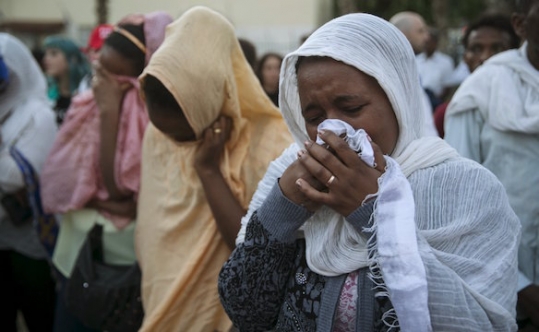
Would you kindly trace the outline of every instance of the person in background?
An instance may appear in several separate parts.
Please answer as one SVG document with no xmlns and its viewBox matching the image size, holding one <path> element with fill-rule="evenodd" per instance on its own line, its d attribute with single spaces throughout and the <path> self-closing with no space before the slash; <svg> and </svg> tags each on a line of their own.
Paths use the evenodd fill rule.
<svg viewBox="0 0 539 332">
<path fill-rule="evenodd" d="M 491 57 L 475 70 L 472 74 L 459 88 L 449 104 L 445 118 L 445 140 L 454 147 L 460 154 L 481 164 L 494 173 L 505 187 L 511 206 L 519 217 L 522 228 L 522 234 L 518 255 L 519 268 L 517 317 L 521 326 L 530 325 L 539 329 L 539 205 L 537 201 L 539 194 L 539 173 L 536 168 L 539 163 L 539 0 L 516 0 L 516 11 L 512 16 L 514 30 L 525 42 L 519 49 L 509 50 Z M 512 44 L 506 35 L 504 43 L 496 43 L 495 50 Z M 498 30 L 489 30 L 498 35 L 504 35 Z"/>
<path fill-rule="evenodd" d="M 426 45 L 428 41 L 429 37 L 427 26 L 422 16 L 414 12 L 406 11 L 404 12 L 400 12 L 396 14 L 390 18 L 389 22 L 396 26 L 399 30 L 403 33 L 410 43 L 414 52 L 414 54 L 418 55 L 425 51 Z"/>
<path fill-rule="evenodd" d="M 136 260 L 134 245 L 134 234 L 137 203 L 140 186 L 140 161 L 143 135 L 149 120 L 145 105 L 140 96 L 138 77 L 164 38 L 166 25 L 172 21 L 171 15 L 161 12 L 154 12 L 144 15 L 130 15 L 120 21 L 111 34 L 105 40 L 97 61 L 93 63 L 95 73 L 92 84 L 92 90 L 76 96 L 45 164 L 42 175 L 42 194 L 44 206 L 48 213 L 62 214 L 62 221 L 53 260 L 54 267 L 59 271 L 59 291 L 55 322 L 55 331 L 91 331 L 71 312 L 64 302 L 65 290 L 80 251 L 88 233 L 96 223 L 103 225 L 104 262 L 121 265 L 132 265 Z"/>
<path fill-rule="evenodd" d="M 217 331 L 228 332 L 232 324 L 220 304 L 217 289 L 218 273 L 234 246 L 241 219 L 258 184 L 270 162 L 280 154 L 292 141 L 279 111 L 268 98 L 243 55 L 232 25 L 220 14 L 204 7 L 194 7 L 168 26 L 165 40 L 140 78 L 151 121 L 145 134 L 142 156 L 141 190 L 138 203 L 136 238 L 137 255 L 142 272 L 142 293 L 145 315 L 142 331 Z"/>
<path fill-rule="evenodd" d="M 400 12 L 395 15 L 388 21 L 397 27 L 404 35 L 411 45 L 413 51 L 416 56 L 424 51 L 429 37 L 428 34 L 427 27 L 422 16 L 414 12 L 404 11 L 406 12 Z M 437 132 L 434 123 L 432 114 L 433 110 L 430 101 L 430 99 L 425 90 L 421 97 L 423 103 L 428 107 L 421 107 L 424 112 L 423 117 L 427 120 L 423 121 L 425 132 L 428 136 L 437 136 Z"/>
<path fill-rule="evenodd" d="M 512 25 L 510 17 L 504 14 L 494 13 L 490 13 L 479 17 L 476 21 L 472 22 L 468 27 L 463 37 L 462 42 L 465 48 L 465 52 L 463 58 L 471 73 L 474 71 L 487 60 L 494 55 L 507 50 L 520 47 L 520 38 L 516 33 Z"/>
<path fill-rule="evenodd" d="M 107 37 L 113 30 L 113 26 L 109 24 L 102 24 L 95 27 L 90 33 L 87 46 L 85 50 L 85 53 L 89 62 L 92 63 L 98 59 L 100 50 L 103 45 L 104 41 Z M 87 74 L 81 81 L 78 88 L 78 93 L 91 89 L 91 85 L 92 73 Z"/>
<path fill-rule="evenodd" d="M 465 49 L 463 58 L 463 62 L 470 73 L 474 71 L 489 58 L 494 55 L 503 51 L 511 49 L 518 48 L 520 44 L 520 39 L 516 34 L 511 23 L 510 17 L 506 15 L 497 13 L 491 13 L 482 15 L 468 26 L 462 39 L 462 43 Z M 444 138 L 444 123 L 445 113 L 450 101 L 447 101 L 438 106 L 435 110 L 434 117 L 435 125 L 440 137 Z"/>
<path fill-rule="evenodd" d="M 37 47 L 35 47 L 31 52 L 35 60 L 38 64 L 43 73 L 44 71 L 45 73 L 45 68 L 43 64 L 43 60 L 45 53 L 41 48 Z"/>
<path fill-rule="evenodd" d="M 256 48 L 253 43 L 243 38 L 239 38 L 239 42 L 244 55 L 246 59 L 250 65 L 254 72 L 255 69 L 256 71 L 257 59 L 257 55 Z"/>
<path fill-rule="evenodd" d="M 417 55 L 416 58 L 420 78 L 422 85 L 430 99 L 432 109 L 434 109 L 445 99 L 446 85 L 446 81 L 452 74 L 454 67 L 453 59 L 448 55 L 437 50 L 439 37 L 439 31 L 434 28 L 428 28 L 428 35 L 429 37 L 425 46 L 425 51 Z"/>
<path fill-rule="evenodd" d="M 222 304 L 239 331 L 515 331 L 514 315 L 516 298 L 516 258 L 519 234 L 519 224 L 500 182 L 482 166 L 464 158 L 438 137 L 426 137 L 423 128 L 421 89 L 417 73 L 414 54 L 404 35 L 385 20 L 369 14 L 349 14 L 330 21 L 313 33 L 299 49 L 285 57 L 281 71 L 280 110 L 297 143 L 271 164 L 252 200 L 236 242 L 236 248 L 220 273 L 219 288 Z"/>
<path fill-rule="evenodd" d="M 268 96 L 276 106 L 279 106 L 279 77 L 280 67 L 282 62 L 282 58 L 279 54 L 273 53 L 266 53 L 260 58 L 256 72 L 256 74 L 264 90 Z"/>
<path fill-rule="evenodd" d="M 90 65 L 77 44 L 68 38 L 60 36 L 50 36 L 45 39 L 43 45 L 45 52 L 43 63 L 49 82 L 48 95 L 53 104 L 53 108 L 57 115 L 57 122 L 60 126 L 71 103 L 71 99 L 77 92 L 82 79 L 91 72 Z"/>
<path fill-rule="evenodd" d="M 11 148 L 17 149 L 31 165 L 36 173 L 40 172 L 47 155 L 53 144 L 57 132 L 55 118 L 47 98 L 47 84 L 42 71 L 30 52 L 21 41 L 6 33 L 0 33 L 0 194 L 0 271 L 0 325 L 2 331 L 16 332 L 17 311 L 20 311 L 30 332 L 39 331 L 52 331 L 53 326 L 55 295 L 55 286 L 45 250 L 41 245 L 32 223 L 32 215 L 16 221 L 15 216 L 8 213 L 14 205 L 8 202 L 19 202 L 15 206 L 26 207 L 28 203 L 23 173 L 10 153 Z"/>
</svg>

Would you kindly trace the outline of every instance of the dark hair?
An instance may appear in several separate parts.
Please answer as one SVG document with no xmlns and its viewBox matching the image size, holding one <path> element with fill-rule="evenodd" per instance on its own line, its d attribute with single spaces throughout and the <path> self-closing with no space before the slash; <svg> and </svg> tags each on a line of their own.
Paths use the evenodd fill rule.
<svg viewBox="0 0 539 332">
<path fill-rule="evenodd" d="M 154 76 L 149 74 L 144 77 L 142 85 L 142 89 L 144 93 L 146 99 L 150 104 L 158 106 L 158 108 L 163 109 L 182 110 L 178 103 L 174 97 L 166 87 Z"/>
<path fill-rule="evenodd" d="M 262 70 L 265 63 L 270 57 L 274 57 L 279 59 L 282 64 L 283 58 L 281 55 L 271 52 L 263 55 L 258 62 L 257 68 L 255 72 L 256 76 L 258 77 L 261 84 L 264 84 L 262 74 Z"/>
<path fill-rule="evenodd" d="M 470 35 L 474 31 L 480 28 L 485 27 L 490 27 L 499 30 L 508 34 L 510 38 L 510 48 L 518 48 L 520 44 L 520 40 L 513 28 L 510 17 L 504 14 L 500 13 L 492 13 L 490 14 L 485 14 L 481 16 L 473 22 L 467 27 L 464 35 L 462 41 L 464 47 L 467 47 Z"/>
<path fill-rule="evenodd" d="M 114 31 L 105 39 L 104 44 L 112 48 L 123 56 L 131 61 L 137 74 L 141 74 L 145 66 L 145 53 L 140 50 L 133 42 L 118 32 Z M 145 39 L 143 25 L 138 25 L 126 24 L 118 26 L 130 33 L 142 43 L 145 45 Z"/>
<path fill-rule="evenodd" d="M 522 14 L 527 14 L 530 10 L 532 6 L 537 0 L 515 0 L 515 9 L 517 13 Z"/>
<path fill-rule="evenodd" d="M 245 39 L 239 38 L 238 40 L 240 44 L 241 48 L 246 59 L 253 69 L 253 71 L 256 67 L 256 59 L 257 61 L 256 49 L 254 45 L 249 41 Z"/>
<path fill-rule="evenodd" d="M 431 27 L 429 27 L 428 30 L 429 36 L 438 43 L 439 39 L 440 32 L 437 28 Z"/>
</svg>

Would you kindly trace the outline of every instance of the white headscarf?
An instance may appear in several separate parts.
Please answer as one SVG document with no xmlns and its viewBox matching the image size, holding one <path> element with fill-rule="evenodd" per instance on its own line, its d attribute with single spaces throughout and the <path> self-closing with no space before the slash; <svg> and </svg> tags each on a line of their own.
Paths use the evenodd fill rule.
<svg viewBox="0 0 539 332">
<path fill-rule="evenodd" d="M 534 134 L 539 133 L 539 71 L 531 65 L 526 55 L 528 45 L 526 41 L 519 50 L 509 50 L 496 55 L 490 58 L 467 79 L 461 85 L 453 98 L 446 112 L 446 117 L 463 112 L 478 109 L 484 120 L 497 130 L 519 132 Z"/>
<path fill-rule="evenodd" d="M 313 33 L 298 50 L 285 56 L 281 70 L 280 81 L 280 105 L 283 116 L 297 144 L 284 152 L 282 156 L 271 164 L 266 175 L 254 196 L 247 215 L 242 219 L 242 228 L 238 236 L 237 243 L 243 242 L 246 226 L 252 214 L 264 201 L 276 180 L 296 158 L 296 153 L 308 138 L 301 109 L 297 85 L 296 64 L 299 57 L 316 56 L 332 58 L 350 65 L 375 78 L 387 95 L 395 113 L 399 127 L 399 137 L 395 148 L 391 155 L 399 164 L 404 175 L 408 176 L 416 170 L 436 165 L 447 159 L 458 155 L 456 151 L 439 138 L 424 134 L 422 92 L 418 77 L 414 53 L 404 35 L 396 28 L 383 19 L 367 14 L 349 14 L 330 21 Z M 308 263 L 311 269 L 325 275 L 336 275 L 349 272 L 368 265 L 367 258 L 366 241 L 345 221 L 344 217 L 324 207 L 314 215 L 304 227 L 307 246 Z"/>
<path fill-rule="evenodd" d="M 242 226 L 236 242 L 243 242 L 247 225 L 252 214 L 261 206 L 277 180 L 296 158 L 296 153 L 308 137 L 301 111 L 297 85 L 296 64 L 299 56 L 318 56 L 329 57 L 352 66 L 376 79 L 389 98 L 399 124 L 399 137 L 394 150 L 386 159 L 388 166 L 386 172 L 379 178 L 379 188 L 370 225 L 373 233 L 370 239 L 364 239 L 342 216 L 325 207 L 316 212 L 303 226 L 306 245 L 306 258 L 310 269 L 323 275 L 332 276 L 346 273 L 368 266 L 376 284 L 377 296 L 390 296 L 394 309 L 385 314 L 384 322 L 394 327 L 396 320 L 403 331 L 432 331 L 428 302 L 432 295 L 435 303 L 443 303 L 443 299 L 437 299 L 435 292 L 456 300 L 460 293 L 454 289 L 454 283 L 431 284 L 427 286 L 426 264 L 431 269 L 439 265 L 429 265 L 420 253 L 419 244 L 423 243 L 423 253 L 430 250 L 417 234 L 414 195 L 407 177 L 419 170 L 440 164 L 451 158 L 458 158 L 458 153 L 439 138 L 425 136 L 423 123 L 421 93 L 413 51 L 403 34 L 392 25 L 380 18 L 366 14 L 349 14 L 329 22 L 313 33 L 299 49 L 285 57 L 281 70 L 280 103 L 283 116 L 297 143 L 286 150 L 278 159 L 271 163 L 252 200 L 247 214 L 242 220 Z M 489 294 L 493 301 L 481 299 L 481 307 L 477 312 L 482 315 L 486 310 L 496 326 L 513 326 L 508 308 L 514 308 L 514 303 L 506 299 L 513 295 L 509 282 L 506 288 Z M 471 211 L 466 217 L 453 224 L 451 229 L 465 235 L 475 220 L 488 217 L 478 216 Z M 448 238 L 447 224 L 437 219 L 438 228 L 421 234 L 431 239 Z M 494 266 L 506 268 L 511 265 L 511 254 L 516 252 L 514 247 L 508 249 L 508 256 L 489 257 Z M 464 271 L 455 278 L 464 284 L 474 277 L 475 272 Z M 438 323 L 449 320 L 437 306 L 433 308 Z M 458 303 L 471 318 L 476 313 L 464 302 Z M 511 275 L 505 270 L 497 275 L 492 271 L 492 278 L 506 278 Z M 458 265 L 459 259 L 446 261 L 453 270 Z M 464 330 L 460 322 L 456 322 L 452 327 L 459 330 Z M 473 287 L 462 285 L 464 290 L 476 292 Z M 498 303 L 502 303 L 507 306 L 501 310 Z M 392 319 L 388 316 L 395 313 L 399 316 Z M 457 252 L 461 255 L 465 258 L 467 253 Z M 478 326 L 488 324 L 482 320 Z M 480 280 L 483 284 L 491 281 Z M 499 204 L 507 203 L 501 199 Z M 454 206 L 457 211 L 461 206 Z M 515 227 L 514 234 L 519 232 Z"/>
<path fill-rule="evenodd" d="M 24 44 L 14 37 L 6 33 L 0 33 L 0 53 L 4 59 L 9 71 L 9 83 L 7 88 L 4 92 L 0 93 L 0 123 L 3 123 L 2 128 L 2 143 L 5 145 L 13 145 L 24 130 L 32 122 L 32 115 L 34 111 L 43 111 L 50 110 L 49 103 L 47 97 L 47 86 L 45 78 L 37 63 L 28 49 Z"/>
</svg>

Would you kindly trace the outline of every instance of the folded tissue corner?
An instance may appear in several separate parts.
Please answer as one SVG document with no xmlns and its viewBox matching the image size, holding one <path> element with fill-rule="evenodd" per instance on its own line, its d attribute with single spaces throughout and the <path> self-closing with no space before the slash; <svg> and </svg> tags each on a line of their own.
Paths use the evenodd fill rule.
<svg viewBox="0 0 539 332">
<path fill-rule="evenodd" d="M 318 125 L 318 131 L 324 130 L 325 131 L 330 131 L 344 139 L 353 150 L 357 152 L 358 156 L 368 165 L 371 167 L 375 167 L 374 152 L 372 146 L 368 138 L 368 134 L 362 129 L 356 130 L 346 122 L 336 119 L 327 119 Z M 317 135 L 316 143 L 320 145 L 326 145 L 326 143 Z"/>
</svg>

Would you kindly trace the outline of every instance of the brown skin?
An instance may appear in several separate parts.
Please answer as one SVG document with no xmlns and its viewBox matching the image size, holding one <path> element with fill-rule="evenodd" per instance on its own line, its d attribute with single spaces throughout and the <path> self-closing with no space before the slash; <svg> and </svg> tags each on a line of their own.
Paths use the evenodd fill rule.
<svg viewBox="0 0 539 332">
<path fill-rule="evenodd" d="M 263 87 L 267 94 L 271 94 L 276 93 L 279 88 L 279 76 L 280 72 L 281 60 L 274 56 L 269 56 L 266 60 L 262 66 L 262 77 Z"/>
<path fill-rule="evenodd" d="M 147 99 L 146 101 L 150 120 L 155 127 L 170 138 L 177 142 L 187 142 L 196 140 L 196 135 L 185 116 L 183 112 L 179 107 L 170 109 L 164 108 L 160 105 L 154 104 L 151 100 Z"/>
<path fill-rule="evenodd" d="M 195 168 L 203 186 L 206 198 L 213 214 L 219 230 L 228 246 L 232 251 L 235 247 L 235 240 L 241 226 L 241 218 L 245 215 L 246 211 L 234 195 L 222 174 L 220 168 L 221 160 L 225 145 L 229 138 L 232 128 L 232 120 L 227 117 L 221 116 L 209 127 L 203 133 L 202 138 L 195 157 Z"/>
<path fill-rule="evenodd" d="M 136 77 L 137 75 L 132 66 L 130 61 L 110 47 L 106 45 L 102 48 L 98 61 L 94 62 L 93 65 L 95 75 L 92 81 L 92 87 L 95 100 L 100 111 L 100 168 L 104 183 L 110 198 L 106 201 L 93 200 L 86 205 L 92 208 L 101 209 L 113 214 L 131 218 L 135 218 L 136 214 L 136 204 L 133 197 L 130 193 L 124 192 L 117 187 L 114 173 L 115 165 L 115 158 L 119 121 L 122 102 L 125 94 L 132 86 L 126 83 L 120 83 L 115 79 L 114 75 Z"/>
<path fill-rule="evenodd" d="M 224 148 L 232 130 L 232 120 L 226 116 L 221 116 L 203 131 L 195 156 L 194 166 L 200 179 L 209 205 L 218 228 L 228 246 L 232 251 L 235 247 L 235 240 L 241 225 L 241 219 L 246 212 L 232 192 L 221 172 L 220 166 Z M 150 119 L 156 128 L 177 142 L 195 141 L 196 137 L 194 132 L 181 109 L 164 109 L 153 104 L 151 100 L 147 100 Z"/>
<path fill-rule="evenodd" d="M 389 154 L 394 150 L 399 133 L 397 120 L 387 96 L 375 79 L 348 65 L 329 58 L 305 58 L 298 68 L 298 88 L 303 116 L 306 123 L 306 128 L 310 141 L 305 143 L 305 149 L 298 154 L 298 159 L 284 173 L 279 182 L 283 194 L 294 203 L 303 205 L 312 212 L 322 205 L 326 205 L 346 217 L 359 207 L 367 195 L 376 193 L 378 189 L 377 179 L 384 171 L 386 164 L 382 154 Z M 356 129 L 363 129 L 371 136 L 377 168 L 372 168 L 362 161 L 343 139 L 330 132 L 317 132 L 317 126 L 326 119 L 339 119 L 346 122 Z M 333 151 L 313 143 L 318 133 Z M 334 180 L 330 185 L 327 181 L 334 175 Z"/>
<path fill-rule="evenodd" d="M 464 60 L 471 73 L 481 65 L 489 58 L 496 54 L 511 48 L 511 36 L 506 32 L 489 26 L 485 26 L 471 32 L 468 39 L 468 43 L 464 55 Z"/>
<path fill-rule="evenodd" d="M 429 34 L 429 36 L 426 43 L 425 44 L 425 52 L 427 56 L 427 57 L 431 57 L 434 53 L 436 50 L 438 46 L 438 41 L 436 38 Z"/>
<path fill-rule="evenodd" d="M 60 95 L 68 97 L 71 95 L 69 75 L 69 65 L 65 55 L 60 49 L 54 48 L 47 48 L 44 55 L 43 59 L 43 63 L 45 70 L 46 74 L 56 80 L 57 82 Z"/>
<path fill-rule="evenodd" d="M 425 50 L 425 45 L 429 36 L 426 24 L 421 16 L 414 12 L 407 11 L 403 12 L 400 12 L 394 15 L 389 21 L 396 26 L 406 37 L 410 43 L 415 54 L 419 54 Z"/>
<path fill-rule="evenodd" d="M 518 310 L 522 312 L 531 319 L 532 325 L 539 329 L 539 286 L 532 284 L 518 292 L 517 306 Z"/>
<path fill-rule="evenodd" d="M 535 1 L 526 15 L 518 13 L 514 13 L 512 16 L 513 27 L 518 36 L 523 40 L 527 40 L 528 44 L 527 53 L 528 59 L 533 66 L 539 71 L 539 1 Z"/>
</svg>

